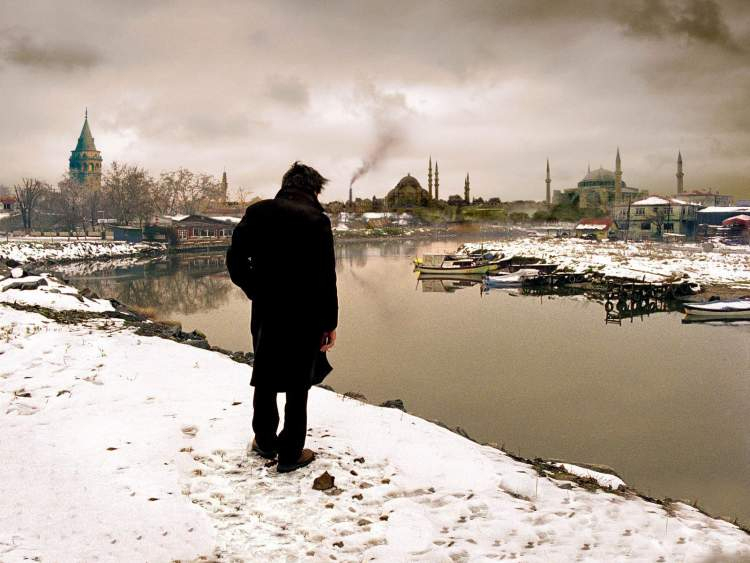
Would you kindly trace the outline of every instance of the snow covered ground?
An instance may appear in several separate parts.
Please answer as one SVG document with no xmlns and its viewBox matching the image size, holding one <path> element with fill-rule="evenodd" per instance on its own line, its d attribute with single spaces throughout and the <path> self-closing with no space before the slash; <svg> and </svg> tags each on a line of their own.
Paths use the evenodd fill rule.
<svg viewBox="0 0 750 563">
<path fill-rule="evenodd" d="M 44 241 L 12 241 L 0 241 L 0 260 L 12 259 L 22 264 L 40 262 L 61 262 L 77 260 L 100 259 L 145 254 L 157 252 L 164 250 L 165 245 L 157 243 L 134 243 L 103 241 L 88 241 L 72 240 L 48 242 Z"/>
<path fill-rule="evenodd" d="M 576 272 L 597 271 L 607 275 L 641 279 L 648 281 L 662 281 L 668 278 L 680 278 L 684 276 L 703 285 L 729 285 L 750 288 L 750 248 L 721 246 L 706 252 L 700 244 L 689 244 L 671 245 L 659 243 L 610 241 L 597 242 L 573 238 L 518 238 L 463 245 L 469 249 L 484 248 L 490 250 L 499 250 L 507 256 L 517 255 L 539 257 L 545 261 Z"/>
<path fill-rule="evenodd" d="M 138 336 L 118 319 L 93 319 L 77 324 L 59 324 L 41 315 L 0 306 L 0 561 L 166 561 L 202 558 L 238 561 L 490 561 L 515 558 L 530 561 L 736 561 L 750 557 L 750 536 L 731 524 L 707 516 L 681 502 L 661 506 L 623 490 L 616 492 L 583 486 L 566 475 L 544 473 L 489 446 L 481 446 L 436 425 L 397 410 L 372 406 L 315 387 L 310 393 L 308 446 L 318 451 L 318 461 L 295 473 L 280 475 L 267 461 L 245 451 L 251 436 L 251 368 L 221 354 L 154 337 Z M 61 291 L 19 290 L 14 300 L 58 309 L 83 309 L 81 301 Z M 566 470 L 616 486 L 622 484 L 612 476 L 570 465 Z M 313 480 L 325 470 L 335 478 L 334 489 L 313 490 Z"/>
</svg>

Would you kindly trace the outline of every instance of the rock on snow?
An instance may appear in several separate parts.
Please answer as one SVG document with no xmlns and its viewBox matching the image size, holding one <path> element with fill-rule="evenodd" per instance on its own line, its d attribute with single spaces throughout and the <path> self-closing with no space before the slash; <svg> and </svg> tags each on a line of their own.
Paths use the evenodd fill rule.
<svg viewBox="0 0 750 563">
<path fill-rule="evenodd" d="M 0 305 L 0 500 L 0 561 L 7 562 L 39 558 L 43 561 L 171 561 L 202 557 L 246 561 L 306 560 L 337 561 L 488 561 L 511 557 L 530 561 L 611 560 L 658 561 L 738 560 L 750 556 L 750 536 L 732 524 L 709 517 L 679 502 L 665 508 L 629 493 L 589 491 L 573 483 L 538 475 L 534 468 L 488 446 L 481 446 L 438 426 L 395 409 L 372 406 L 316 387 L 310 392 L 308 445 L 318 451 L 318 461 L 295 473 L 279 475 L 267 461 L 246 451 L 252 434 L 250 368 L 219 354 L 154 337 L 137 336 L 119 320 L 94 320 L 78 325 L 60 325 L 38 314 L 19 311 Z M 314 479 L 326 470 L 335 480 L 331 490 L 313 490 Z"/>
</svg>

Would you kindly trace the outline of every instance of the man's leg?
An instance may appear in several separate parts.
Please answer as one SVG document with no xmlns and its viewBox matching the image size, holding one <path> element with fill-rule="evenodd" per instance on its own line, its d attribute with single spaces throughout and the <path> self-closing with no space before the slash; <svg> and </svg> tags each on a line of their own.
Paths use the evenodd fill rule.
<svg viewBox="0 0 750 563">
<path fill-rule="evenodd" d="M 276 399 L 277 393 L 272 390 L 256 387 L 255 386 L 253 400 L 253 412 L 252 427 L 255 434 L 255 442 L 262 451 L 271 452 L 276 450 L 278 445 L 277 433 L 279 422 L 279 416 Z"/>
<path fill-rule="evenodd" d="M 299 458 L 304 447 L 307 429 L 307 415 L 306 411 L 307 405 L 308 389 L 286 392 L 285 418 L 283 430 L 279 435 L 278 441 L 279 463 L 282 464 L 295 463 Z"/>
</svg>

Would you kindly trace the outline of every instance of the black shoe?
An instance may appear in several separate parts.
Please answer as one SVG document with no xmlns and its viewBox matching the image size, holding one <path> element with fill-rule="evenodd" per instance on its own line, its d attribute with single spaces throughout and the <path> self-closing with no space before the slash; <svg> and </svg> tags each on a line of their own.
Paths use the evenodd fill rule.
<svg viewBox="0 0 750 563">
<path fill-rule="evenodd" d="M 297 460 L 291 463 L 279 463 L 276 470 L 280 473 L 287 473 L 306 466 L 315 461 L 315 453 L 309 449 L 303 449 Z"/>
<path fill-rule="evenodd" d="M 277 452 L 274 450 L 264 450 L 259 447 L 255 439 L 253 439 L 251 450 L 256 453 L 262 457 L 266 459 L 275 459 Z"/>
</svg>

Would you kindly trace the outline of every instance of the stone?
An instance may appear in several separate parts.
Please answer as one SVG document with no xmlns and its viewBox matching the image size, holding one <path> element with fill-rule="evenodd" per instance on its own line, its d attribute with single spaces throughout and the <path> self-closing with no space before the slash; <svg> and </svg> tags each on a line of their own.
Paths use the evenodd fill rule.
<svg viewBox="0 0 750 563">
<path fill-rule="evenodd" d="M 331 489 L 334 487 L 335 477 L 331 475 L 326 471 L 324 473 L 314 479 L 312 487 L 314 490 L 318 490 L 323 491 Z"/>
<path fill-rule="evenodd" d="M 366 396 L 360 393 L 352 391 L 350 391 L 345 393 L 344 394 L 345 397 L 364 402 L 368 401 L 367 400 Z"/>
<path fill-rule="evenodd" d="M 401 399 L 394 399 L 392 400 L 388 400 L 380 404 L 381 407 L 398 409 L 402 411 L 406 412 L 405 405 Z"/>
</svg>

